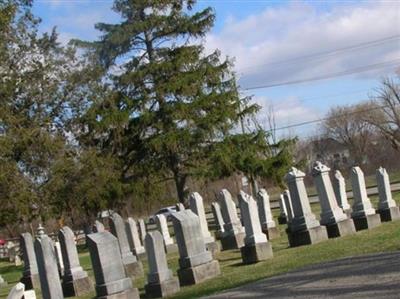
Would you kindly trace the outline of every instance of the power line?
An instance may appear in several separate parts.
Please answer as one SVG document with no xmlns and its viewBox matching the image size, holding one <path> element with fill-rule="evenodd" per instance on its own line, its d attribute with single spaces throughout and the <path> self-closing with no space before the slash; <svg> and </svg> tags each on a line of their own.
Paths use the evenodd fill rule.
<svg viewBox="0 0 400 299">
<path fill-rule="evenodd" d="M 400 59 L 395 59 L 393 60 L 387 61 L 369 65 L 362 66 L 338 72 L 330 73 L 324 75 L 306 78 L 304 79 L 300 79 L 275 83 L 261 85 L 250 87 L 244 88 L 244 90 L 251 90 L 267 88 L 282 86 L 286 85 L 290 85 L 308 82 L 322 80 L 337 77 L 353 74 L 365 72 L 372 70 L 390 67 L 397 66 L 393 64 L 400 64 Z"/>
</svg>

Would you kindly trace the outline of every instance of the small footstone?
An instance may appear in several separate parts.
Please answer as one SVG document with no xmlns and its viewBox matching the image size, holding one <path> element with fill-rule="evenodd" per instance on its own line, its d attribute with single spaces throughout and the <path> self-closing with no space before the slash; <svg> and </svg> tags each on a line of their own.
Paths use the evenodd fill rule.
<svg viewBox="0 0 400 299">
<path fill-rule="evenodd" d="M 384 222 L 400 220 L 400 214 L 399 207 L 395 206 L 397 207 L 391 207 L 387 209 L 379 210 L 376 211 L 379 213 L 382 222 Z"/>
<path fill-rule="evenodd" d="M 378 214 L 373 214 L 371 215 L 367 215 L 355 218 L 355 216 L 353 219 L 356 230 L 357 231 L 366 229 L 370 229 L 378 226 L 381 225 L 380 215 Z"/>
<path fill-rule="evenodd" d="M 329 238 L 333 238 L 347 235 L 354 234 L 356 231 L 354 224 L 352 219 L 348 219 L 335 223 L 326 225 L 327 232 Z"/>
</svg>

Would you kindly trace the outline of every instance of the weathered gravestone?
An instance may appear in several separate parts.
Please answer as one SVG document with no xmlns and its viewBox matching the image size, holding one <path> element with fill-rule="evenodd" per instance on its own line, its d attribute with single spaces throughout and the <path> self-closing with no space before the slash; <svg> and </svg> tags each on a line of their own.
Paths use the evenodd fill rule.
<svg viewBox="0 0 400 299">
<path fill-rule="evenodd" d="M 8 285 L 8 284 L 0 274 L 0 288 L 5 287 Z"/>
<path fill-rule="evenodd" d="M 137 260 L 136 256 L 131 252 L 127 235 L 124 221 L 121 216 L 117 213 L 113 213 L 110 217 L 110 227 L 112 234 L 116 237 L 118 241 L 121 254 L 122 261 L 126 272 L 128 276 L 134 277 L 143 276 L 143 267 L 141 262 Z"/>
<path fill-rule="evenodd" d="M 196 284 L 212 278 L 220 274 L 219 262 L 213 259 L 211 252 L 207 251 L 203 236 L 200 228 L 199 219 L 191 210 L 185 210 L 183 211 L 172 214 L 173 223 L 180 256 L 179 261 L 179 267 L 178 274 L 180 285 L 187 285 Z"/>
<path fill-rule="evenodd" d="M 95 220 L 95 224 L 93 226 L 93 232 L 95 233 L 100 232 L 104 232 L 105 230 L 104 224 L 101 222 L 97 220 Z"/>
<path fill-rule="evenodd" d="M 57 262 L 57 265 L 60 277 L 63 277 L 64 275 L 64 265 L 63 260 L 60 243 L 57 241 L 55 242 L 53 242 L 55 254 Z"/>
<path fill-rule="evenodd" d="M 291 204 L 293 216 L 288 226 L 287 232 L 290 246 L 292 247 L 316 243 L 328 239 L 326 228 L 320 224 L 311 210 L 303 179 L 305 175 L 304 173 L 294 167 L 292 167 L 285 177 L 285 179 L 288 185 L 290 193 Z"/>
<path fill-rule="evenodd" d="M 396 202 L 393 200 L 391 190 L 389 177 L 385 168 L 380 167 L 380 168 L 376 170 L 376 176 L 379 195 L 379 200 L 377 212 L 379 213 L 382 222 L 391 221 L 400 219 L 400 214 L 399 207 L 396 206 Z"/>
<path fill-rule="evenodd" d="M 135 220 L 133 218 L 129 217 L 128 218 L 126 222 L 126 230 L 130 247 L 131 251 L 137 256 L 142 258 L 145 254 L 145 250 L 141 243 L 137 225 Z"/>
<path fill-rule="evenodd" d="M 213 202 L 211 205 L 211 207 L 215 224 L 216 226 L 216 233 L 215 231 L 216 237 L 217 239 L 221 239 L 225 230 L 224 229 L 224 222 L 222 216 L 220 205 L 219 206 L 218 202 Z"/>
<path fill-rule="evenodd" d="M 158 229 L 162 235 L 164 243 L 164 246 L 167 253 L 177 252 L 178 248 L 173 239 L 171 238 L 166 218 L 163 214 L 158 214 L 160 215 L 156 215 L 156 224 Z"/>
<path fill-rule="evenodd" d="M 173 277 L 172 271 L 168 268 L 167 259 L 163 244 L 163 239 L 161 233 L 157 231 L 147 233 L 145 240 L 145 245 L 148 259 L 149 269 L 148 277 L 148 281 L 145 287 L 146 296 L 153 298 L 170 296 L 176 293 L 180 290 L 179 282 L 177 278 Z"/>
<path fill-rule="evenodd" d="M 206 244 L 206 248 L 212 253 L 213 257 L 220 251 L 219 248 L 218 244 L 215 240 L 215 239 L 211 234 L 208 228 L 208 225 L 204 208 L 203 199 L 199 193 L 195 192 L 193 192 L 190 196 L 189 201 L 189 205 L 192 212 L 196 214 L 199 218 L 200 226 L 203 237 Z"/>
<path fill-rule="evenodd" d="M 326 226 L 327 231 L 329 238 L 333 238 L 347 235 L 355 233 L 355 227 L 352 219 L 348 219 L 347 216 L 339 206 L 336 200 L 333 188 L 329 175 L 330 168 L 317 161 L 312 169 L 312 173 L 316 187 L 321 207 L 320 224 Z"/>
<path fill-rule="evenodd" d="M 228 190 L 224 189 L 219 193 L 219 202 L 224 222 L 224 229 L 225 231 L 221 239 L 221 242 L 223 250 L 234 249 L 238 249 L 244 246 L 244 238 L 245 236 L 244 229 L 238 217 L 236 205 L 232 198 L 232 197 Z"/>
<path fill-rule="evenodd" d="M 64 266 L 64 274 L 62 286 L 63 286 L 64 295 L 67 297 L 76 296 L 80 296 L 84 295 L 93 291 L 93 286 L 91 281 L 86 271 L 81 267 L 77 250 L 74 239 L 74 232 L 68 227 L 66 226 L 59 230 L 58 237 L 60 242 Z"/>
<path fill-rule="evenodd" d="M 262 231 L 267 235 L 268 239 L 273 239 L 279 237 L 280 235 L 279 231 L 273 218 L 270 206 L 270 203 L 269 196 L 266 190 L 262 188 L 257 194 L 257 201 L 258 211 L 260 219 Z"/>
<path fill-rule="evenodd" d="M 278 219 L 278 223 L 281 224 L 286 224 L 287 222 L 287 210 L 284 197 L 283 194 L 280 194 L 279 201 L 280 215 L 279 213 Z"/>
<path fill-rule="evenodd" d="M 37 263 L 32 235 L 29 232 L 20 234 L 20 247 L 22 251 L 22 255 L 24 264 L 23 275 L 20 281 L 25 285 L 25 289 L 29 290 L 34 288 L 36 289 L 40 287 L 40 283 L 38 273 Z"/>
<path fill-rule="evenodd" d="M 350 219 L 352 210 L 348 202 L 345 180 L 340 171 L 336 170 L 334 175 L 333 184 L 334 191 L 338 205 L 346 214 L 349 219 Z"/>
<path fill-rule="evenodd" d="M 138 219 L 138 223 L 140 238 L 142 244 L 144 245 L 145 241 L 145 237 L 147 233 L 146 231 L 146 227 L 145 223 L 143 219 Z"/>
<path fill-rule="evenodd" d="M 241 249 L 241 253 L 242 259 L 245 264 L 255 263 L 273 257 L 273 254 L 271 245 L 268 241 L 266 235 L 262 232 L 259 214 L 258 213 L 258 209 L 256 201 L 251 196 L 247 194 L 240 190 L 239 198 L 242 218 L 244 223 L 245 232 L 244 245 Z"/>
<path fill-rule="evenodd" d="M 41 234 L 35 241 L 35 251 L 37 259 L 38 270 L 40 281 L 41 290 L 43 299 L 59 299 L 64 298 L 57 265 L 57 260 L 55 255 L 54 246 L 52 240 L 45 234 Z"/>
<path fill-rule="evenodd" d="M 294 216 L 293 211 L 292 201 L 291 198 L 289 190 L 284 190 L 284 192 L 282 194 L 287 211 L 287 223 L 289 227 Z"/>
<path fill-rule="evenodd" d="M 89 250 L 94 274 L 96 283 L 95 288 L 97 298 L 106 299 L 139 299 L 139 292 L 137 288 L 133 288 L 131 279 L 126 276 L 123 262 L 121 256 L 118 239 L 109 232 L 101 232 L 87 235 L 87 243 Z"/>
<path fill-rule="evenodd" d="M 351 217 L 353 218 L 354 224 L 357 231 L 365 229 L 369 229 L 380 225 L 381 223 L 380 216 L 375 213 L 375 209 L 373 208 L 369 198 L 368 198 L 366 189 L 365 184 L 364 175 L 362 171 L 359 167 L 353 167 L 351 171 L 351 177 L 353 192 L 354 201 L 352 209 Z"/>
</svg>

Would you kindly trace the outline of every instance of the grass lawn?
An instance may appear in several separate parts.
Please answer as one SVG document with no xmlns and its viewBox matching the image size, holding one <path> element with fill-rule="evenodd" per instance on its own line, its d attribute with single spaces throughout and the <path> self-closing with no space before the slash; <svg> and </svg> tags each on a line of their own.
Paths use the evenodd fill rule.
<svg viewBox="0 0 400 299">
<path fill-rule="evenodd" d="M 354 235 L 330 240 L 315 245 L 292 248 L 288 248 L 288 242 L 285 232 L 285 225 L 280 225 L 281 237 L 272 241 L 274 258 L 252 265 L 243 265 L 239 250 L 226 251 L 219 253 L 218 257 L 223 275 L 198 285 L 181 288 L 181 292 L 170 298 L 195 298 L 258 280 L 267 277 L 287 272 L 307 265 L 334 260 L 339 258 L 380 252 L 400 250 L 400 221 L 396 222 L 384 223 L 379 227 L 359 232 Z M 5 280 L 9 282 L 10 287 L 0 289 L 0 298 L 6 298 L 11 286 L 15 284 L 21 276 L 22 267 L 16 267 L 6 262 L 0 262 L 0 273 Z M 81 264 L 93 279 L 90 259 L 88 252 L 81 252 L 80 256 Z M 178 267 L 178 254 L 168 255 L 169 264 L 175 274 Z M 142 298 L 145 298 L 144 293 L 145 276 L 133 282 L 134 286 L 139 288 Z M 319 216 L 319 204 L 312 204 L 313 211 Z M 400 203 L 400 192 L 393 194 L 396 201 Z M 370 198 L 376 207 L 377 196 Z M 80 299 L 94 298 L 94 293 Z M 147 271 L 147 262 L 143 261 L 145 272 Z M 277 217 L 278 210 L 274 210 L 275 217 Z"/>
</svg>

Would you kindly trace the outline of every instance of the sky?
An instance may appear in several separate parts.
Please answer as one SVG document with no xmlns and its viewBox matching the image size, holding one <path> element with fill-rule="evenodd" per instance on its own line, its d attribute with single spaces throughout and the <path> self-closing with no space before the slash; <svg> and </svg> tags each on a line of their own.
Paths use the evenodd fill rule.
<svg viewBox="0 0 400 299">
<path fill-rule="evenodd" d="M 337 105 L 352 104 L 364 101 L 374 95 L 384 77 L 400 75 L 400 1 L 276 1 L 254 0 L 199 0 L 194 10 L 200 10 L 209 6 L 213 8 L 216 14 L 215 26 L 203 40 L 206 52 L 210 53 L 216 49 L 220 50 L 222 55 L 234 59 L 235 64 L 234 68 L 242 94 L 252 96 L 252 100 L 262 107 L 258 117 L 259 123 L 269 129 L 267 118 L 269 111 L 273 111 L 277 127 L 282 129 L 277 132 L 279 136 L 284 137 L 297 135 L 305 137 L 317 134 L 320 123 L 283 128 L 324 117 L 331 108 Z M 120 16 L 112 12 L 112 0 L 34 0 L 34 14 L 42 18 L 41 31 L 49 31 L 56 25 L 62 42 L 67 43 L 71 39 L 96 40 L 100 33 L 93 27 L 97 22 L 116 23 Z"/>
</svg>

